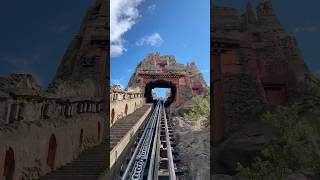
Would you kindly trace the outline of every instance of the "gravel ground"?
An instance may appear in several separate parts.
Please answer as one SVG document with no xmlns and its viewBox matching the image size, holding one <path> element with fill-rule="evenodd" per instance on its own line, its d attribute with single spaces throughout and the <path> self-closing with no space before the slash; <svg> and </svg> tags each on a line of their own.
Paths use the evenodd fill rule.
<svg viewBox="0 0 320 180">
<path fill-rule="evenodd" d="M 177 149 L 179 153 L 182 164 L 182 168 L 186 170 L 185 175 L 182 179 L 191 180 L 210 180 L 210 134 L 209 129 L 202 129 L 199 123 L 190 122 L 186 121 L 183 117 L 174 117 L 172 118 L 174 125 L 174 131 L 177 144 Z"/>
</svg>

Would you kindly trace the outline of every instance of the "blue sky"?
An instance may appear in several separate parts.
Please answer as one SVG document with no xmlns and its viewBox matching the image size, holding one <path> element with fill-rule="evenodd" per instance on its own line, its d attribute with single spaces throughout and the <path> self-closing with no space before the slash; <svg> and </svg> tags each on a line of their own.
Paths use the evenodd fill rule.
<svg viewBox="0 0 320 180">
<path fill-rule="evenodd" d="M 156 96 L 160 97 L 165 98 L 166 93 L 167 89 L 168 88 L 156 88 L 152 90 L 158 95 Z"/>
<path fill-rule="evenodd" d="M 94 0 L 59 0 L 51 1 L 35 0 L 29 1 L 11 0 L 2 2 L 0 8 L 0 21 L 2 25 L 0 29 L 0 76 L 7 76 L 12 73 L 32 73 L 44 89 L 52 79 L 70 42 L 79 31 L 80 24 L 89 6 L 94 4 Z M 122 36 L 124 46 L 127 50 L 119 57 L 111 59 L 111 77 L 113 82 L 118 81 L 125 85 L 137 63 L 145 57 L 147 53 L 158 51 L 163 54 L 175 55 L 179 62 L 183 63 L 195 60 L 208 82 L 209 78 L 209 1 L 203 0 L 199 1 L 191 0 L 130 0 L 138 3 L 137 9 L 139 13 L 138 17 L 134 19 L 135 24 L 127 31 Z M 319 54 L 320 30 L 319 12 L 320 0 L 308 0 L 303 3 L 299 0 L 279 1 L 274 0 L 273 4 L 281 23 L 287 31 L 296 37 L 306 62 L 314 72 L 320 72 Z M 154 34 L 158 33 L 161 37 L 162 41 L 161 45 L 153 46 L 147 45 L 139 46 L 135 45 L 142 37 Z M 218 4 L 224 3 L 241 9 L 245 8 L 246 0 L 214 0 Z M 111 0 L 111 2 L 121 2 L 121 0 Z M 253 0 L 255 6 L 259 0 Z"/>
<path fill-rule="evenodd" d="M 114 53 L 111 57 L 110 65 L 111 69 L 111 84 L 119 83 L 126 88 L 128 81 L 136 66 L 148 53 L 155 52 L 159 52 L 163 55 L 175 55 L 178 63 L 189 63 L 194 61 L 203 74 L 208 84 L 210 80 L 210 4 L 210 0 L 203 0 L 199 1 L 191 0 L 146 0 L 142 1 L 136 0 L 139 4 L 127 4 L 122 6 L 129 6 L 134 7 L 140 14 L 131 14 L 134 19 L 135 24 L 120 37 L 114 41 L 114 44 L 122 46 L 125 50 L 120 54 Z M 111 22 L 111 41 L 113 38 L 113 34 L 112 29 L 119 29 L 119 22 Z M 113 10 L 111 4 L 111 16 L 115 18 L 124 12 Z M 123 0 L 111 0 L 111 3 L 118 3 Z M 162 96 L 164 91 L 161 92 Z M 119 39 L 121 39 L 119 44 Z"/>
<path fill-rule="evenodd" d="M 1 2 L 0 11 L 0 21 L 1 25 L 0 32 L 0 76 L 7 76 L 12 73 L 31 73 L 40 85 L 45 89 L 53 77 L 68 45 L 78 32 L 82 20 L 89 6 L 95 3 L 93 0 L 59 0 L 51 1 L 35 0 L 29 1 L 12 0 Z"/>
<path fill-rule="evenodd" d="M 306 0 L 308 1 L 294 0 L 287 1 L 281 0 L 272 0 L 273 8 L 274 8 L 281 23 L 285 30 L 296 38 L 306 63 L 313 72 L 320 74 L 320 56 L 319 52 L 320 32 L 320 20 L 319 22 L 320 13 L 319 9 L 320 5 L 320 0 Z M 215 0 L 215 5 L 224 5 L 234 7 L 242 10 L 242 13 L 246 6 L 247 0 Z M 256 6 L 261 0 L 252 0 L 255 9 Z"/>
</svg>

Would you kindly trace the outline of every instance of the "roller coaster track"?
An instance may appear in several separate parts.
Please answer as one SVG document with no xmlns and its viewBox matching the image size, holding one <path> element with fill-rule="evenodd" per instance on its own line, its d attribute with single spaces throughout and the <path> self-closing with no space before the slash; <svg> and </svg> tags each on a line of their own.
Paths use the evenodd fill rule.
<svg viewBox="0 0 320 180">
<path fill-rule="evenodd" d="M 137 142 L 136 147 L 126 168 L 122 176 L 122 180 L 156 180 L 160 179 L 171 180 L 175 180 L 179 178 L 176 175 L 176 167 L 173 154 L 172 146 L 174 145 L 172 131 L 171 127 L 167 119 L 163 100 L 158 100 L 148 120 L 144 130 L 140 138 Z"/>
</svg>

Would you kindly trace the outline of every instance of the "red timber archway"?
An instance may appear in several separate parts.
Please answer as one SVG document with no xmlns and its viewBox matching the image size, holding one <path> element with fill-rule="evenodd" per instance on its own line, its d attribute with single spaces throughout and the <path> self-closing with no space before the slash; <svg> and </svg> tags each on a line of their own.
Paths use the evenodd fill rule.
<svg viewBox="0 0 320 180">
<path fill-rule="evenodd" d="M 57 146 L 56 138 L 54 134 L 52 134 L 49 141 L 49 145 L 47 159 L 47 165 L 52 169 L 54 169 L 55 165 L 55 160 L 56 156 Z"/>
<path fill-rule="evenodd" d="M 6 179 L 7 180 L 13 180 L 15 168 L 15 164 L 14 153 L 13 149 L 10 147 L 6 152 L 5 156 L 5 160 L 4 167 L 3 175 Z"/>
</svg>

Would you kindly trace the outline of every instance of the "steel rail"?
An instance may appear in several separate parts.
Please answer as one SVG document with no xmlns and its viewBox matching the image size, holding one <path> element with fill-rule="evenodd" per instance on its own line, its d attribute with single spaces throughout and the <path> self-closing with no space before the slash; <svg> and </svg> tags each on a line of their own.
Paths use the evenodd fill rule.
<svg viewBox="0 0 320 180">
<path fill-rule="evenodd" d="M 163 113 L 165 125 L 165 131 L 167 151 L 168 163 L 168 168 L 170 179 L 171 180 L 176 180 L 175 167 L 174 167 L 172 151 L 170 139 L 168 127 L 168 123 L 167 121 L 165 109 L 163 107 Z"/>
<path fill-rule="evenodd" d="M 168 121 L 166 116 L 166 112 L 164 107 L 164 103 L 162 100 L 158 100 L 156 105 L 151 115 L 148 120 L 147 124 L 135 150 L 122 177 L 122 180 L 149 180 L 158 179 L 158 173 L 160 169 L 155 167 L 158 167 L 161 160 L 155 158 L 159 155 L 161 146 L 160 145 L 160 134 L 164 132 L 164 136 L 166 147 L 167 159 L 166 161 L 168 165 L 166 169 L 170 180 L 176 180 L 177 178 L 175 172 L 171 143 Z M 162 128 L 160 132 L 160 125 Z"/>
<path fill-rule="evenodd" d="M 150 160 L 148 173 L 147 180 L 153 180 L 154 178 L 154 172 L 155 162 L 156 152 L 158 141 L 159 134 L 158 130 L 159 132 L 159 127 L 161 116 L 161 110 L 163 107 L 161 102 L 161 104 L 159 110 L 157 122 L 154 136 L 153 140 L 153 144 L 152 149 Z"/>
<path fill-rule="evenodd" d="M 133 170 L 129 179 L 134 180 L 139 180 L 143 179 L 145 171 L 146 166 L 149 158 L 149 154 L 153 138 L 152 140 L 152 138 L 154 134 L 156 121 L 158 116 L 156 115 L 152 120 L 152 124 L 150 128 L 149 130 L 148 128 L 148 134 L 146 135 L 142 145 L 137 156 L 136 155 L 136 160 L 134 166 L 132 170 Z M 156 110 L 156 114 L 160 115 L 159 114 L 161 106 L 160 104 L 160 107 Z"/>
<path fill-rule="evenodd" d="M 124 180 L 130 179 L 129 178 L 129 176 L 132 175 L 132 171 L 135 161 L 136 163 L 136 158 L 140 150 L 142 145 L 145 140 L 146 136 L 150 130 L 151 128 L 154 123 L 153 123 L 156 116 L 159 111 L 158 108 L 159 110 L 160 105 L 160 101 L 158 101 L 156 106 L 150 117 L 145 130 L 142 135 L 134 152 L 131 159 L 130 160 L 125 172 L 124 173 L 121 179 Z M 139 161 L 140 163 L 142 162 L 140 161 Z"/>
</svg>

